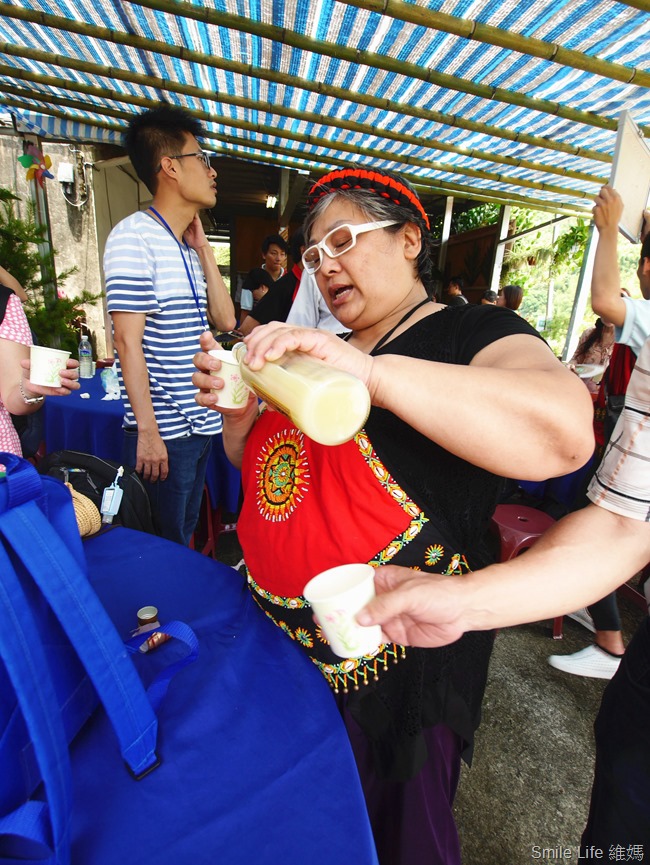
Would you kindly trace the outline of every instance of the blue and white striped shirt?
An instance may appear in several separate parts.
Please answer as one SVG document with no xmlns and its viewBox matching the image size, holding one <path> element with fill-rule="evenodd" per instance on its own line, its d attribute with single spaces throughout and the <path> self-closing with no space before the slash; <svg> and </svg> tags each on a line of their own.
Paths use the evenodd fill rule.
<svg viewBox="0 0 650 865">
<path fill-rule="evenodd" d="M 199 338 L 204 328 L 183 261 L 184 255 L 193 278 L 200 306 L 204 313 L 207 307 L 206 280 L 197 254 L 192 248 L 188 259 L 186 248 L 181 252 L 176 241 L 163 226 L 143 211 L 125 218 L 111 231 L 105 248 L 104 261 L 108 311 L 140 313 L 146 315 L 142 346 L 148 371 L 152 403 L 160 434 L 163 439 L 171 439 L 193 434 L 210 435 L 221 431 L 221 417 L 217 412 L 201 407 L 194 400 L 196 389 L 190 380 L 195 369 L 191 360 L 199 348 Z M 136 426 L 136 420 L 127 396 L 118 356 L 116 364 L 125 411 L 124 426 Z"/>
</svg>

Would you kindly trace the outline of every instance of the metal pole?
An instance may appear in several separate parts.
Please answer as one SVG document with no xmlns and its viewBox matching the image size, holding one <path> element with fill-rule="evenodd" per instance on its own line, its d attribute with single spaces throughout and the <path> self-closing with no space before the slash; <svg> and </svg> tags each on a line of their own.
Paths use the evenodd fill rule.
<svg viewBox="0 0 650 865">
<path fill-rule="evenodd" d="M 34 216 L 36 224 L 43 231 L 42 240 L 38 243 L 44 306 L 49 307 L 54 306 L 58 300 L 56 272 L 46 191 L 34 178 L 30 183 L 30 192 L 34 207 Z M 41 141 L 35 136 L 25 136 L 25 144 L 31 144 L 42 152 Z"/>
<path fill-rule="evenodd" d="M 574 353 L 579 337 L 577 330 L 583 319 L 588 297 L 590 293 L 596 247 L 596 235 L 593 222 L 589 227 L 585 251 L 583 259 L 566 339 L 561 359 L 566 362 Z"/>
<path fill-rule="evenodd" d="M 505 205 L 500 208 L 498 231 L 498 239 L 495 245 L 489 288 L 493 291 L 498 292 L 505 249 L 505 242 L 508 235 L 510 215 L 510 205 Z"/>
</svg>

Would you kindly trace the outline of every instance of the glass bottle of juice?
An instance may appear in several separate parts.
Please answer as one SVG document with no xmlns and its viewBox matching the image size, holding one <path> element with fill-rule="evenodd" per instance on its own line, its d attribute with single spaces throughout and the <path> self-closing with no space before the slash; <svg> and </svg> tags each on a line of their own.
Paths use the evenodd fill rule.
<svg viewBox="0 0 650 865">
<path fill-rule="evenodd" d="M 297 427 L 313 440 L 323 445 L 338 445 L 352 439 L 366 422 L 370 409 L 370 396 L 364 383 L 356 377 L 300 352 L 287 352 L 277 361 L 267 361 L 260 370 L 251 370 L 244 361 L 247 349 L 244 343 L 236 343 L 232 351 L 240 366 L 242 378 L 257 395 L 271 406 L 289 417 Z"/>
</svg>

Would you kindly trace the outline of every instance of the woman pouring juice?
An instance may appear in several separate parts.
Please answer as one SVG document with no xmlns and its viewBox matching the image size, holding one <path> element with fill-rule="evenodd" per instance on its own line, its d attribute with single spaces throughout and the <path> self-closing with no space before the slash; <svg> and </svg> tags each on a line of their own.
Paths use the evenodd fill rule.
<svg viewBox="0 0 650 865">
<path fill-rule="evenodd" d="M 310 656 L 330 685 L 344 719 L 356 757 L 382 865 L 457 865 L 461 858 L 452 808 L 462 756 L 470 757 L 493 640 L 492 633 L 469 633 L 449 648 L 420 650 L 387 643 L 366 657 L 343 659 L 332 653 L 302 594 L 308 580 L 323 570 L 347 563 L 396 564 L 435 574 L 462 574 L 489 563 L 488 525 L 506 477 L 541 479 L 566 473 L 585 463 L 593 451 L 591 400 L 581 382 L 559 362 L 530 325 L 510 310 L 479 306 L 446 307 L 430 300 L 431 249 L 428 218 L 416 193 L 403 178 L 383 171 L 354 168 L 331 171 L 310 189 L 303 265 L 315 278 L 330 311 L 351 333 L 347 342 L 328 332 L 272 323 L 255 329 L 246 339 L 246 364 L 253 373 L 293 352 L 312 357 L 362 380 L 372 401 L 368 420 L 353 439 L 333 447 L 316 443 L 283 413 L 261 409 L 252 394 L 245 409 L 223 410 L 223 440 L 229 458 L 242 469 L 244 500 L 238 526 L 251 592 L 278 627 L 278 639 L 292 638 Z M 215 346 L 209 335 L 202 336 L 204 352 L 195 357 L 197 402 L 218 409 L 218 386 L 209 371 L 219 374 L 219 360 L 206 353 Z"/>
</svg>

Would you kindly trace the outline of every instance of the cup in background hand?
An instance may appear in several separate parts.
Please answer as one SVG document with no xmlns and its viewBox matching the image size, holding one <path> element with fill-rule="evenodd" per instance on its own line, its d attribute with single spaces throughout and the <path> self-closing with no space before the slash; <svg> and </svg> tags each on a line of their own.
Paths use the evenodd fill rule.
<svg viewBox="0 0 650 865">
<path fill-rule="evenodd" d="M 382 644 L 381 627 L 377 625 L 366 627 L 359 625 L 355 620 L 355 615 L 375 596 L 374 575 L 375 568 L 362 562 L 335 567 L 320 573 L 308 582 L 303 592 L 305 599 L 309 602 L 334 653 L 342 658 L 353 658 L 371 654 Z"/>
<path fill-rule="evenodd" d="M 223 389 L 213 389 L 212 392 L 218 396 L 218 407 L 229 408 L 240 408 L 246 405 L 250 390 L 241 377 L 239 364 L 230 350 L 209 350 L 210 355 L 220 360 L 222 365 L 220 371 L 211 371 L 212 375 L 223 379 L 224 383 Z"/>
<path fill-rule="evenodd" d="M 61 387 L 60 372 L 65 369 L 71 353 L 67 351 L 32 345 L 30 349 L 30 366 L 29 381 L 37 385 L 57 388 Z"/>
</svg>

